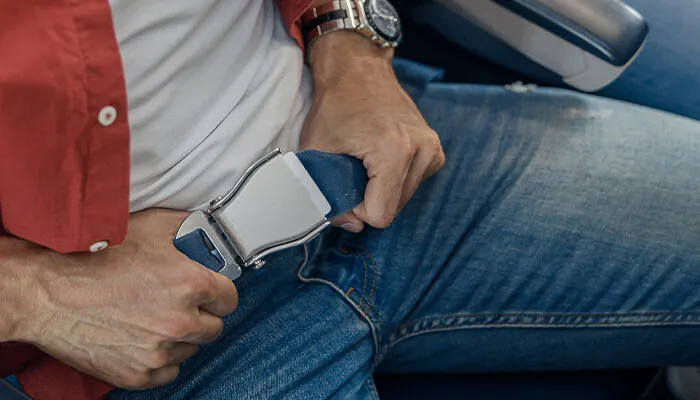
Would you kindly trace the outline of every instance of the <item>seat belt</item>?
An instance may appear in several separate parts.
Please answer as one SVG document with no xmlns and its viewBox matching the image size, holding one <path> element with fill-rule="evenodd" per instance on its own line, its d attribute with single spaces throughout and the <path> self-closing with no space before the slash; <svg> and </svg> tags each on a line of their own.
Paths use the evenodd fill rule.
<svg viewBox="0 0 700 400">
<path fill-rule="evenodd" d="M 301 171 L 295 171 L 286 178 L 298 173 L 307 174 L 315 186 L 297 193 L 298 183 L 287 189 L 282 188 L 276 194 L 273 180 L 287 167 L 270 167 L 272 172 L 268 176 L 269 182 L 264 181 L 264 176 L 256 176 L 250 169 L 236 185 L 226 203 L 236 208 L 236 198 L 248 196 L 252 201 L 238 201 L 240 208 L 248 204 L 248 208 L 237 212 L 220 213 L 221 208 L 211 209 L 207 213 L 195 212 L 183 224 L 174 242 L 175 247 L 191 259 L 214 271 L 236 280 L 245 266 L 259 267 L 261 260 L 240 250 L 246 241 L 239 237 L 248 235 L 248 231 L 231 232 L 238 228 L 234 219 L 249 217 L 258 224 L 248 225 L 248 230 L 263 230 L 255 235 L 271 234 L 268 245 L 273 251 L 263 245 L 262 253 L 268 254 L 308 242 L 328 226 L 330 220 L 351 210 L 362 202 L 368 179 L 366 171 L 361 161 L 349 156 L 309 150 L 295 154 L 303 167 Z M 304 193 L 316 196 L 316 189 L 322 196 L 327 203 L 326 212 L 315 226 L 313 218 L 308 225 L 305 220 L 298 223 L 302 225 L 297 233 L 282 239 L 273 236 L 275 232 L 288 230 L 289 226 L 280 226 L 275 219 L 284 219 L 291 215 L 305 213 L 309 202 Z M 277 150 L 272 157 L 268 155 L 251 167 L 253 171 L 271 163 L 270 159 L 283 157 Z M 268 196 L 275 196 L 274 201 L 260 205 Z M 211 204 L 226 198 L 226 196 L 218 196 Z M 246 264 L 246 259 L 256 260 Z M 283 225 L 291 221 L 281 221 Z M 278 161 L 275 165 L 284 165 Z M 264 189 L 255 189 L 260 185 Z M 288 158 L 291 153 L 283 155 Z M 251 183 L 257 179 L 257 184 Z"/>
<path fill-rule="evenodd" d="M 5 400 L 33 400 L 21 391 L 19 384 L 14 376 L 9 376 L 4 379 L 0 377 L 0 399 Z"/>
</svg>

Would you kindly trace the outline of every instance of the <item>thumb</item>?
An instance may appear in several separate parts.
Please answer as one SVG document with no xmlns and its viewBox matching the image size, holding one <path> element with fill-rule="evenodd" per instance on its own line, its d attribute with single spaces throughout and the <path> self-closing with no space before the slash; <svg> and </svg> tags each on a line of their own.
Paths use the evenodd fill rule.
<svg viewBox="0 0 700 400">
<path fill-rule="evenodd" d="M 350 232 L 357 233 L 361 232 L 364 228 L 364 224 L 352 211 L 335 218 L 332 222 L 333 225 L 340 227 Z"/>
</svg>

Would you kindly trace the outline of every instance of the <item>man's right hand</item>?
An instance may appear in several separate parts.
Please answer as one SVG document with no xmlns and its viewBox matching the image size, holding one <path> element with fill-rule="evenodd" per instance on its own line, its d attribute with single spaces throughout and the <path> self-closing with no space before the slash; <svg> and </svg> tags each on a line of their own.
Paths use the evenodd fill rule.
<svg viewBox="0 0 700 400">
<path fill-rule="evenodd" d="M 64 255 L 40 249 L 30 288 L 32 308 L 18 326 L 16 333 L 18 340 L 33 343 L 55 357 L 82 371 L 123 388 L 140 389 L 162 385 L 174 380 L 178 374 L 179 364 L 196 353 L 197 345 L 215 340 L 223 329 L 223 317 L 233 312 L 237 305 L 237 293 L 232 281 L 190 260 L 173 246 L 174 235 L 187 213 L 159 210 L 150 210 L 133 215 L 130 220 L 128 234 L 124 243 L 93 254 Z"/>
</svg>

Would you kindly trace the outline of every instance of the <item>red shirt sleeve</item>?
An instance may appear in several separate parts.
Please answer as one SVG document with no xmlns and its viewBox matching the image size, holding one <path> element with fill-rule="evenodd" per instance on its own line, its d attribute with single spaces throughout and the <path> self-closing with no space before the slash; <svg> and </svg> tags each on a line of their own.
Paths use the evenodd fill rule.
<svg viewBox="0 0 700 400">
<path fill-rule="evenodd" d="M 129 190 L 129 135 L 126 92 L 120 56 L 112 24 L 111 9 L 107 0 L 23 0 L 0 2 L 0 138 L 0 234 L 14 235 L 61 252 L 87 251 L 91 244 L 100 241 L 115 245 L 122 241 L 127 231 Z M 27 345 L 0 343 L 0 376 L 15 373 L 26 391 L 37 400 L 51 399 L 94 400 L 106 394 L 113 387 L 79 372 Z"/>
<path fill-rule="evenodd" d="M 288 27 L 290 33 L 295 39 L 301 48 L 304 49 L 304 42 L 299 23 L 301 17 L 305 11 L 310 8 L 314 0 L 277 0 L 277 4 L 280 10 L 284 20 Z"/>
<path fill-rule="evenodd" d="M 0 1 L 0 158 L 0 218 L 4 232 L 61 252 L 87 251 L 94 242 L 105 241 L 112 245 L 119 244 L 125 236 L 128 222 L 129 182 L 129 134 L 126 92 L 119 51 L 112 24 L 111 10 L 107 0 L 74 0 L 70 2 L 50 0 L 22 0 L 18 1 Z"/>
</svg>

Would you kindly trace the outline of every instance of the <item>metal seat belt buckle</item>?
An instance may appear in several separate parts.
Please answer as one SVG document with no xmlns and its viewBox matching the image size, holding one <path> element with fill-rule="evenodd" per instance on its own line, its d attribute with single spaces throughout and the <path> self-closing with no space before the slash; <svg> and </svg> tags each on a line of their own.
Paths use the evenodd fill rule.
<svg viewBox="0 0 700 400">
<path fill-rule="evenodd" d="M 277 149 L 252 164 L 230 191 L 213 199 L 207 211 L 195 211 L 183 222 L 176 235 L 176 239 L 200 230 L 223 261 L 223 266 L 218 272 L 234 280 L 241 275 L 243 266 L 258 268 L 264 265 L 264 258 L 273 253 L 309 242 L 331 224 L 326 216 L 330 213 L 331 206 L 295 154 L 291 152 L 283 154 Z"/>
</svg>

